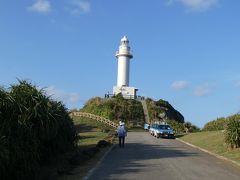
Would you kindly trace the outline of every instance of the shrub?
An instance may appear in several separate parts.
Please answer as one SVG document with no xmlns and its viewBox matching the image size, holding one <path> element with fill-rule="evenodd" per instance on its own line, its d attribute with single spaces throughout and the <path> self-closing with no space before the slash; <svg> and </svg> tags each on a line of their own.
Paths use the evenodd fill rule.
<svg viewBox="0 0 240 180">
<path fill-rule="evenodd" d="M 230 117 L 229 117 L 226 125 L 225 134 L 225 142 L 232 148 L 239 148 L 240 146 L 240 115 L 234 115 Z"/>
<path fill-rule="evenodd" d="M 166 123 L 170 125 L 173 130 L 174 130 L 176 134 L 183 133 L 184 131 L 184 127 L 183 123 L 178 122 L 174 120 L 165 120 Z"/>
<path fill-rule="evenodd" d="M 202 130 L 205 131 L 212 131 L 223 130 L 225 126 L 226 122 L 226 118 L 222 117 L 220 118 L 216 118 L 218 119 L 209 122 L 205 124 Z"/>
<path fill-rule="evenodd" d="M 201 130 L 195 125 L 194 125 L 190 122 L 185 122 L 184 125 L 185 132 L 189 133 L 187 132 L 191 133 L 192 132 L 197 132 Z"/>
<path fill-rule="evenodd" d="M 61 102 L 55 101 L 46 96 L 44 90 L 38 90 L 37 87 L 26 81 L 19 81 L 19 84 L 11 86 L 8 91 L 1 88 L 0 91 L 0 175 L 1 179 L 35 179 L 35 174 L 38 169 L 40 164 L 50 157 L 74 147 L 77 135 L 72 122 L 65 107 Z"/>
</svg>

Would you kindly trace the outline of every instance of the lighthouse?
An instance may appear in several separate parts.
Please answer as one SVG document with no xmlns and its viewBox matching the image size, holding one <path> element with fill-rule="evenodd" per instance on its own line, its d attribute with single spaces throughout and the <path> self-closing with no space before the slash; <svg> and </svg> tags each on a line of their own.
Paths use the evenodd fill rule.
<svg viewBox="0 0 240 180">
<path fill-rule="evenodd" d="M 135 99 L 136 97 L 136 93 L 138 89 L 137 89 L 133 87 L 129 87 L 130 63 L 130 59 L 134 58 L 133 57 L 133 56 L 130 49 L 129 42 L 128 38 L 125 36 L 121 39 L 120 43 L 119 50 L 117 51 L 115 56 L 116 56 L 118 64 L 117 79 L 117 86 L 114 86 L 113 89 L 113 94 L 116 95 L 120 93 L 122 94 L 124 98 L 131 99 Z"/>
<path fill-rule="evenodd" d="M 118 62 L 118 68 L 117 81 L 117 85 L 118 87 L 125 86 L 129 86 L 129 75 L 130 63 L 130 59 L 134 57 L 133 56 L 130 51 L 129 42 L 129 41 L 125 35 L 121 40 L 120 43 L 119 49 L 116 53 L 116 57 Z"/>
</svg>

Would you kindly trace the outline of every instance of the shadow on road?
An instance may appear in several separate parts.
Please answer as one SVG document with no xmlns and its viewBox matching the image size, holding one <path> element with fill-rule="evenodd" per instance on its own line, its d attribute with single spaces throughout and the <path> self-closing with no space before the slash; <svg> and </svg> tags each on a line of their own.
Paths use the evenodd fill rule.
<svg viewBox="0 0 240 180">
<path fill-rule="evenodd" d="M 117 146 L 112 150 L 108 156 L 96 171 L 93 176 L 89 177 L 92 179 L 103 177 L 102 179 L 113 179 L 119 175 L 126 174 L 132 174 L 136 173 L 140 171 L 143 172 L 149 169 L 158 167 L 160 168 L 162 160 L 169 160 L 184 157 L 198 156 L 198 153 L 192 153 L 185 150 L 181 150 L 181 147 L 173 146 L 166 146 L 158 144 L 156 145 L 151 145 L 139 143 L 127 143 L 125 148 L 120 148 Z M 165 141 L 171 141 L 170 139 Z"/>
</svg>

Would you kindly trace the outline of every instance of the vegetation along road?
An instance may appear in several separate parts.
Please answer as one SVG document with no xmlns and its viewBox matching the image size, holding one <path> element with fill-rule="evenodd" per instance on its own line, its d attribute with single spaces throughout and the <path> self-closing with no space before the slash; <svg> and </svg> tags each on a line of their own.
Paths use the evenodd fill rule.
<svg viewBox="0 0 240 180">
<path fill-rule="evenodd" d="M 93 173 L 87 178 L 92 180 L 99 179 L 150 179 L 152 180 L 157 179 L 180 180 L 224 180 L 228 179 L 235 180 L 239 180 L 240 176 L 240 168 L 231 164 L 230 163 L 193 148 L 176 140 L 170 139 L 159 139 L 152 137 L 148 132 L 130 132 L 127 137 L 125 149 L 115 146 L 102 162 L 98 165 Z"/>
</svg>

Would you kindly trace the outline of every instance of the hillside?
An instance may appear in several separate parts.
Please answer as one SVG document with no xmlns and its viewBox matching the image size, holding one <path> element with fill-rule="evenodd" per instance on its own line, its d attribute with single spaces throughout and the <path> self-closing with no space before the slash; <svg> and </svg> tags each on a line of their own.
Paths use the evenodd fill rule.
<svg viewBox="0 0 240 180">
<path fill-rule="evenodd" d="M 184 123 L 184 116 L 179 112 L 175 109 L 173 107 L 169 102 L 161 99 L 157 101 L 151 100 L 153 99 L 147 98 L 149 99 L 146 99 L 147 106 L 148 108 L 149 116 L 152 121 L 159 121 L 170 120 L 174 120 L 180 123 Z"/>
<path fill-rule="evenodd" d="M 116 96 L 109 99 L 106 99 L 98 97 L 91 98 L 80 111 L 82 112 L 86 112 L 94 114 L 105 117 L 117 123 L 121 120 L 125 122 L 129 127 L 136 126 L 142 126 L 145 121 L 143 109 L 142 105 L 139 101 L 131 99 L 124 99 L 120 94 Z M 154 101 L 148 97 L 146 100 L 147 106 L 149 113 L 149 115 L 151 122 L 157 121 L 168 120 L 173 120 L 180 123 L 184 123 L 184 118 L 182 114 L 173 108 L 171 104 L 166 101 L 160 99 L 159 101 Z"/>
<path fill-rule="evenodd" d="M 111 120 L 117 123 L 121 120 L 125 122 L 126 123 L 128 127 L 137 126 L 143 126 L 144 120 L 144 115 L 142 105 L 139 101 L 132 99 L 124 99 L 120 94 L 116 96 L 109 99 L 100 98 L 100 97 L 91 98 L 80 111 L 82 112 L 86 112 L 102 116 Z"/>
<path fill-rule="evenodd" d="M 231 148 L 225 143 L 224 142 L 225 137 L 224 136 L 224 132 L 222 131 L 207 131 L 203 132 L 200 132 L 187 134 L 179 138 L 187 142 L 204 149 L 216 154 L 220 155 L 240 163 L 240 149 L 238 148 L 233 149 Z"/>
</svg>

